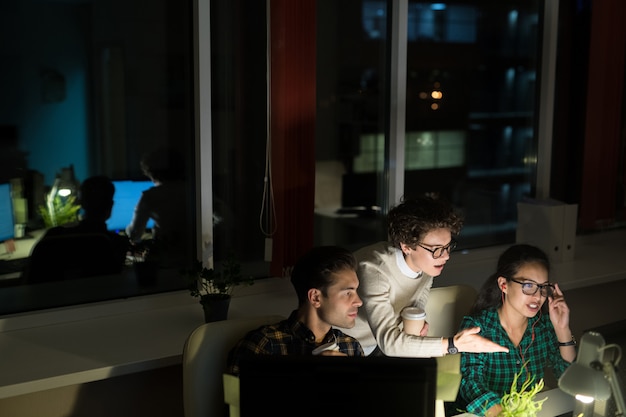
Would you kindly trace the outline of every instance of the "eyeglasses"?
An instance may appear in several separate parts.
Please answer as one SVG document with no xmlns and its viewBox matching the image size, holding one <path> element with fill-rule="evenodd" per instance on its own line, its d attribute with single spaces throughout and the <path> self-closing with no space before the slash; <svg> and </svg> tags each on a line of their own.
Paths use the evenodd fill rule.
<svg viewBox="0 0 626 417">
<path fill-rule="evenodd" d="M 518 283 L 522 286 L 522 292 L 526 295 L 532 295 L 536 294 L 539 289 L 541 296 L 546 297 L 552 297 L 554 290 L 554 285 L 549 283 L 545 284 L 538 284 L 534 282 L 525 282 L 521 281 L 511 278 L 511 281 Z"/>
<path fill-rule="evenodd" d="M 437 247 L 433 249 L 423 246 L 423 244 L 419 243 L 417 245 L 427 251 L 430 252 L 433 258 L 434 259 L 441 258 L 439 257 L 443 256 L 444 252 L 448 252 L 448 254 L 456 248 L 457 242 L 453 240 L 448 244 L 449 245 Z"/>
</svg>

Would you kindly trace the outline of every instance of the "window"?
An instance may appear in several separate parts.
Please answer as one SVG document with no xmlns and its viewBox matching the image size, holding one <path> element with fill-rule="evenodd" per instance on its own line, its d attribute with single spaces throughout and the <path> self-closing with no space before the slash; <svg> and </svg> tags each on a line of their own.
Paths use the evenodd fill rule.
<svg viewBox="0 0 626 417">
<path fill-rule="evenodd" d="M 460 238 L 460 246 L 465 248 L 514 242 L 516 226 L 516 203 L 526 196 L 532 196 L 537 150 L 537 77 L 540 45 L 532 41 L 540 37 L 539 17 L 544 3 L 536 1 L 501 4 L 487 1 L 439 3 L 408 0 L 406 20 L 406 67 L 397 70 L 406 72 L 405 125 L 399 141 L 389 140 L 388 120 L 393 120 L 389 106 L 389 64 L 391 8 L 401 3 L 362 0 L 334 6 L 319 6 L 318 45 L 318 167 L 338 166 L 336 181 L 342 184 L 341 195 L 351 198 L 336 199 L 329 208 L 316 206 L 318 225 L 329 225 L 317 230 L 317 243 L 334 242 L 356 248 L 385 237 L 384 211 L 356 210 L 344 206 L 345 202 L 363 202 L 358 207 L 383 207 L 390 192 L 388 179 L 399 169 L 403 170 L 404 196 L 428 192 L 441 194 L 464 212 L 467 221 Z M 398 154 L 396 146 L 403 147 L 402 160 L 391 162 L 389 156 Z M 321 230 L 334 231 L 331 238 L 322 235 Z M 339 17 L 329 22 L 325 17 L 332 13 Z M 360 24 L 362 31 L 350 30 Z M 390 205 L 400 196 L 390 197 Z M 318 186 L 317 195 L 325 192 Z M 330 207 L 337 209 L 329 216 Z"/>
<path fill-rule="evenodd" d="M 464 210 L 467 222 L 458 245 L 468 248 L 513 242 L 517 200 L 535 194 L 536 178 L 548 177 L 557 185 L 554 196 L 578 203 L 580 176 L 606 166 L 582 166 L 584 103 L 587 55 L 579 45 L 589 39 L 588 32 L 559 27 L 571 55 L 560 63 L 573 71 L 571 80 L 564 76 L 556 80 L 559 87 L 552 161 L 539 158 L 538 137 L 541 67 L 537 59 L 542 42 L 543 6 L 553 1 L 496 2 L 487 0 L 445 2 L 344 0 L 319 0 L 315 3 L 317 28 L 316 57 L 316 91 L 315 134 L 315 170 L 296 173 L 307 185 L 315 180 L 314 213 L 306 206 L 294 208 L 292 199 L 281 202 L 283 210 L 314 218 L 314 242 L 308 242 L 308 224 L 291 229 L 282 245 L 338 244 L 355 249 L 385 237 L 384 212 L 402 193 L 441 192 Z M 273 246 L 266 241 L 272 208 L 267 206 L 268 92 L 277 88 L 268 84 L 268 41 L 267 2 L 189 0 L 58 2 L 12 1 L 0 5 L 1 38 L 17 40 L 0 48 L 4 64 L 0 69 L 0 176 L 6 180 L 26 178 L 11 190 L 25 193 L 16 199 L 16 222 L 26 225 L 27 238 L 42 228 L 31 219 L 56 175 L 71 166 L 78 180 L 103 172 L 116 180 L 145 180 L 138 163 L 144 151 L 160 145 L 180 146 L 189 180 L 184 206 L 190 217 L 189 260 L 214 254 L 216 262 L 232 251 L 242 260 L 244 272 L 260 278 L 268 276 Z M 9 279 L 0 279 L 0 314 L 48 307 L 87 302 L 180 289 L 183 285 L 174 272 L 148 286 L 139 286 L 131 272 L 106 282 L 57 283 L 53 288 L 16 285 Z M 393 139 L 389 133 L 393 112 L 388 91 L 398 74 L 406 74 L 405 120 Z M 406 4 L 406 34 L 393 42 L 406 42 L 406 67 L 392 67 L 393 43 L 389 33 L 401 33 L 390 6 Z M 588 211 L 584 220 L 598 229 L 624 221 L 623 197 L 617 204 L 604 204 L 604 212 Z M 622 181 L 603 172 L 602 179 L 612 186 L 601 196 L 620 196 Z M 589 18 L 590 10 L 561 2 L 560 9 Z M 194 60 L 194 21 L 198 23 L 201 67 Z M 608 111 L 600 106 L 590 111 L 599 130 Z M 274 175 L 292 176 L 303 167 L 293 163 Z M 402 189 L 393 189 L 395 175 L 402 178 Z M 599 59 L 597 65 L 621 71 Z M 192 16 L 196 5 L 202 6 L 200 15 Z M 274 97 L 280 104 L 293 97 Z"/>
<path fill-rule="evenodd" d="M 28 285 L 21 274 L 34 243 L 45 231 L 39 212 L 57 175 L 66 173 L 80 182 L 93 175 L 106 175 L 117 181 L 150 181 L 142 171 L 140 161 L 144 154 L 162 148 L 175 148 L 183 161 L 185 183 L 175 205 L 185 217 L 179 233 L 186 263 L 195 258 L 194 238 L 187 238 L 195 234 L 195 155 L 192 2 L 186 0 L 57 2 L 11 0 L 0 4 L 1 36 L 11 40 L 0 47 L 3 65 L 0 70 L 0 126 L 1 182 L 11 181 L 16 208 L 16 222 L 25 226 L 26 237 L 15 241 L 15 252 L 0 254 L 0 314 L 168 291 L 184 287 L 174 265 L 165 266 L 161 264 L 155 279 L 144 285 L 138 281 L 132 265 L 126 266 L 120 275 Z M 130 223 L 131 210 L 124 221 Z"/>
</svg>

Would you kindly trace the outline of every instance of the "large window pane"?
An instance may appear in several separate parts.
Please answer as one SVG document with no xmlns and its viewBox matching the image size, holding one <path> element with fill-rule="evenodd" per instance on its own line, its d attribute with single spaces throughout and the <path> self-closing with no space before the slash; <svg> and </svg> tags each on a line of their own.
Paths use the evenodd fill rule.
<svg viewBox="0 0 626 417">
<path fill-rule="evenodd" d="M 535 173 L 536 153 L 536 83 L 539 51 L 537 41 L 541 8 L 538 1 L 510 2 L 474 1 L 440 3 L 409 1 L 408 34 L 417 34 L 408 38 L 405 193 L 432 192 L 443 195 L 464 211 L 466 222 L 460 243 L 467 247 L 501 244 L 514 241 L 517 217 L 516 203 L 526 196 L 530 196 Z"/>
<path fill-rule="evenodd" d="M 165 0 L 143 1 L 100 0 L 74 2 L 14 0 L 1 2 L 0 23 L 2 65 L 0 69 L 0 151 L 2 157 L 1 182 L 10 182 L 13 186 L 17 222 L 25 226 L 26 237 L 15 240 L 16 252 L 3 254 L 0 275 L 0 313 L 22 311 L 180 289 L 183 285 L 177 270 L 195 258 L 195 190 L 193 86 L 192 1 Z M 120 275 L 28 285 L 24 283 L 21 271 L 7 271 L 19 257 L 26 261 L 35 241 L 47 230 L 39 211 L 59 173 L 72 173 L 78 183 L 93 175 L 106 175 L 116 181 L 151 181 L 142 171 L 140 160 L 148 152 L 172 147 L 182 160 L 184 182 L 182 194 L 175 199 L 185 220 L 181 222 L 179 242 L 185 258 L 175 265 L 157 267 L 156 280 L 149 282 L 138 281 L 133 264 L 129 263 Z M 134 206 L 131 202 L 125 219 L 119 224 L 130 223 Z M 118 182 L 118 196 L 122 197 L 122 182 Z"/>
<path fill-rule="evenodd" d="M 357 248 L 384 236 L 382 214 L 386 192 L 384 177 L 386 148 L 385 143 L 387 72 L 387 2 L 352 0 L 348 1 L 318 1 L 317 59 L 317 88 L 316 157 L 315 240 L 317 244 L 340 244 L 350 248 Z"/>
<path fill-rule="evenodd" d="M 257 277 L 267 276 L 269 268 L 265 255 L 265 232 L 271 232 L 271 225 L 267 223 L 272 210 L 265 205 L 271 199 L 265 178 L 269 175 L 267 162 L 267 66 L 266 5 L 264 1 L 234 1 L 211 1 L 212 140 L 213 166 L 214 259 L 218 263 L 233 253 L 241 263 L 244 273 Z"/>
<path fill-rule="evenodd" d="M 536 84 L 539 50 L 538 39 L 541 2 L 452 1 L 444 3 L 408 1 L 407 60 L 406 75 L 406 130 L 404 140 L 404 196 L 426 193 L 437 193 L 450 200 L 465 213 L 466 221 L 460 244 L 465 247 L 492 245 L 515 241 L 516 203 L 533 192 L 536 159 Z M 385 96 L 385 69 L 389 63 L 389 54 L 385 54 L 389 20 L 388 2 L 363 0 L 329 5 L 320 1 L 318 31 L 318 180 L 316 192 L 318 220 L 322 226 L 317 231 L 317 242 L 331 242 L 357 247 L 385 237 L 380 211 L 356 211 L 353 206 L 384 208 L 382 196 L 388 193 L 387 183 L 380 174 L 386 169 L 393 175 L 389 159 L 394 150 L 387 151 L 386 118 L 390 108 Z M 327 185 L 328 177 L 334 175 L 336 186 L 335 190 Z M 336 16 L 340 24 L 330 24 L 327 15 Z M 321 200 L 334 190 L 335 200 Z"/>
</svg>

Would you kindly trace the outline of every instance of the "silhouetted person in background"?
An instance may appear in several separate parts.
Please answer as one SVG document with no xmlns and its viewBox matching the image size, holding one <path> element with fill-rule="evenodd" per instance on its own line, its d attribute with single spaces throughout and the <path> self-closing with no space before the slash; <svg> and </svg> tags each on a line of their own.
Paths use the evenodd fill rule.
<svg viewBox="0 0 626 417">
<path fill-rule="evenodd" d="M 82 211 L 81 219 L 77 224 L 58 226 L 49 229 L 33 248 L 25 275 L 25 281 L 33 283 L 120 273 L 125 263 L 126 254 L 129 248 L 129 243 L 127 239 L 107 230 L 106 220 L 111 216 L 115 187 L 107 176 L 94 176 L 85 180 L 80 187 L 78 198 Z"/>
<path fill-rule="evenodd" d="M 133 244 L 139 245 L 144 241 L 147 223 L 150 218 L 154 221 L 151 237 L 152 241 L 148 245 L 148 260 L 155 260 L 162 266 L 180 266 L 184 260 L 190 244 L 190 230 L 192 229 L 188 223 L 187 206 L 187 197 L 184 178 L 184 161 L 181 155 L 173 149 L 165 147 L 145 154 L 140 163 L 143 172 L 155 185 L 143 192 L 135 208 L 133 219 L 126 229 L 126 233 Z"/>
</svg>

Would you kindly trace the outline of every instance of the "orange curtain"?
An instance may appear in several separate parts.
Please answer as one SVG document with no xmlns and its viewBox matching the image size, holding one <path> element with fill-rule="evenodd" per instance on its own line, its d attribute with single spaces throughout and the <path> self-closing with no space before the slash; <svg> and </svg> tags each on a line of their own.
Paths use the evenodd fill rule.
<svg viewBox="0 0 626 417">
<path fill-rule="evenodd" d="M 274 193 L 276 213 L 275 222 L 276 230 L 273 236 L 270 272 L 271 276 L 283 276 L 288 268 L 294 265 L 296 259 L 313 245 L 314 196 L 315 188 L 315 129 L 316 107 L 316 13 L 315 0 L 272 0 L 270 4 L 271 86 L 270 100 L 271 114 L 271 136 L 272 182 Z"/>
</svg>

